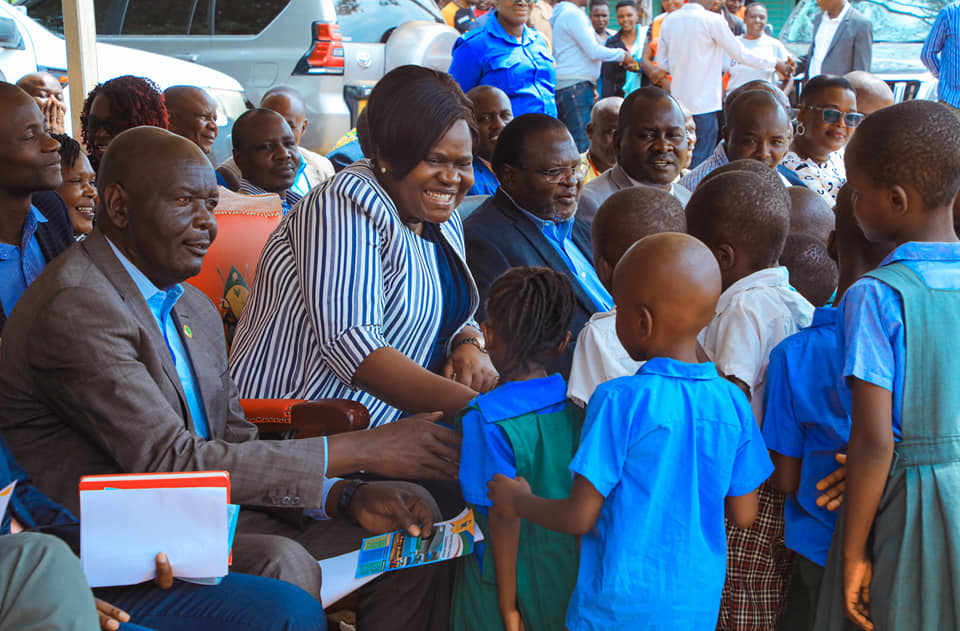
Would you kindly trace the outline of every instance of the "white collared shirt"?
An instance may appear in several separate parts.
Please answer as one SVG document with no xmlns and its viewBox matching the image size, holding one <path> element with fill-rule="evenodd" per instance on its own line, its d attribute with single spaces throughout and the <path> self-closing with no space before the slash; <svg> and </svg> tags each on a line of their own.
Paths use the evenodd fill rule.
<svg viewBox="0 0 960 631">
<path fill-rule="evenodd" d="M 608 48 L 598 41 L 594 30 L 584 10 L 570 1 L 557 3 L 554 7 L 550 20 L 553 39 L 553 51 L 556 63 L 558 86 L 562 80 L 572 81 L 587 80 L 595 83 L 600 74 L 602 62 L 619 62 L 625 58 L 625 52 L 618 48 Z"/>
<path fill-rule="evenodd" d="M 673 80 L 671 91 L 674 97 L 682 103 L 695 115 L 720 111 L 722 107 L 724 52 L 737 62 L 765 71 L 773 71 L 777 62 L 756 55 L 746 50 L 733 34 L 723 16 L 708 11 L 699 4 L 692 2 L 667 15 L 663 22 L 656 58 L 657 64 L 671 74 Z"/>
<path fill-rule="evenodd" d="M 609 311 L 595 313 L 581 330 L 575 346 L 567 393 L 568 397 L 581 407 L 585 407 L 597 386 L 610 380 L 625 376 L 634 375 L 644 363 L 632 359 L 621 343 L 616 332 L 616 307 Z"/>
<path fill-rule="evenodd" d="M 784 266 L 760 270 L 740 279 L 725 290 L 719 298 L 714 318 L 707 327 L 700 332 L 698 339 L 703 349 L 722 375 L 735 377 L 750 386 L 752 407 L 758 423 L 762 425 L 765 375 L 771 351 L 780 341 L 812 323 L 814 307 L 800 294 L 790 287 L 788 271 Z"/>
<path fill-rule="evenodd" d="M 849 2 L 845 2 L 843 8 L 836 18 L 830 18 L 828 13 L 824 12 L 818 29 L 814 37 L 814 47 L 808 68 L 808 77 L 812 78 L 821 74 L 822 66 L 824 60 L 840 24 L 845 17 L 850 8 Z"/>
</svg>

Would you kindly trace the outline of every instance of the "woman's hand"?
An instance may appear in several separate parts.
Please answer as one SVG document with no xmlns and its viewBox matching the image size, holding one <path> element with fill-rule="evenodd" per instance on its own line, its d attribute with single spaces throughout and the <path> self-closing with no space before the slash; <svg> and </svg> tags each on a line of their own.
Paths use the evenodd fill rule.
<svg viewBox="0 0 960 631">
<path fill-rule="evenodd" d="M 489 355 L 470 343 L 465 343 L 454 346 L 446 362 L 442 373 L 444 377 L 454 380 L 478 392 L 483 393 L 489 391 L 497 385 L 499 375 L 490 360 Z"/>
</svg>

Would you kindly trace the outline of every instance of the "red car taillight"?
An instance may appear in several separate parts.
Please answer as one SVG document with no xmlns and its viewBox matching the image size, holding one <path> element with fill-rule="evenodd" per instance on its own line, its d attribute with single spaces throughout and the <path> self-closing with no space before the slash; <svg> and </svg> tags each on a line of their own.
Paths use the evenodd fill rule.
<svg viewBox="0 0 960 631">
<path fill-rule="evenodd" d="M 344 51 L 339 26 L 336 22 L 313 22 L 311 29 L 312 41 L 310 50 L 302 57 L 295 70 L 294 74 L 343 74 L 344 64 Z"/>
</svg>

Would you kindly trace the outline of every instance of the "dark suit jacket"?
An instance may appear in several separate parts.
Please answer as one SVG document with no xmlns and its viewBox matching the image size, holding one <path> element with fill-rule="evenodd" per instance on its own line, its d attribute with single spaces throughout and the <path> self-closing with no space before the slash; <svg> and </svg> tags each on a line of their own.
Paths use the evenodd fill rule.
<svg viewBox="0 0 960 631">
<path fill-rule="evenodd" d="M 66 205 L 58 194 L 52 191 L 43 191 L 32 194 L 32 203 L 46 218 L 48 222 L 39 224 L 35 237 L 46 262 L 48 263 L 74 243 L 73 229 Z M 7 315 L 0 304 L 0 331 L 3 330 Z"/>
<path fill-rule="evenodd" d="M 561 257 L 541 232 L 502 191 L 498 190 L 496 194 L 485 202 L 463 222 L 467 262 L 478 288 L 481 306 L 475 315 L 478 322 L 485 318 L 483 306 L 489 287 L 496 278 L 511 267 L 526 266 L 545 266 L 564 273 L 570 278 L 577 298 L 577 304 L 570 327 L 571 341 L 564 356 L 549 366 L 550 372 L 560 372 L 566 379 L 569 375 L 575 341 L 581 329 L 596 310 L 594 304 Z M 571 237 L 588 261 L 592 259 L 589 225 L 575 220 Z"/>
<path fill-rule="evenodd" d="M 211 434 L 209 442 L 197 436 L 172 358 L 161 331 L 139 290 L 114 254 L 103 234 L 96 227 L 89 237 L 54 260 L 24 294 L 6 324 L 0 356 L 0 429 L 18 461 L 33 475 L 38 487 L 59 503 L 75 511 L 78 505 L 78 482 L 81 475 L 132 472 L 227 470 L 231 476 L 231 498 L 234 503 L 258 506 L 281 505 L 284 497 L 291 506 L 320 507 L 325 448 L 321 438 L 289 441 L 258 441 L 256 428 L 245 420 L 228 368 L 221 319 L 209 298 L 188 284 L 172 313 L 179 329 L 193 333 L 182 337 L 196 376 Z"/>
<path fill-rule="evenodd" d="M 868 18 L 851 6 L 838 27 L 829 47 L 821 68 L 821 74 L 844 75 L 855 70 L 870 71 L 872 62 L 872 24 Z M 824 15 L 821 11 L 814 19 L 813 38 L 808 51 L 799 61 L 798 70 L 808 80 L 809 63 L 812 58 L 817 34 Z"/>
</svg>

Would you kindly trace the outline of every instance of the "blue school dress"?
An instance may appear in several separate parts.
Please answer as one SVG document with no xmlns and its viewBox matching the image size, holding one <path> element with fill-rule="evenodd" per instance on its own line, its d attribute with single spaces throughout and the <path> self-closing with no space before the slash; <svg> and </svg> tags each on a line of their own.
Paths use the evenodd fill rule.
<svg viewBox="0 0 960 631">
<path fill-rule="evenodd" d="M 462 434 L 460 481 L 466 501 L 473 505 L 478 527 L 489 538 L 487 483 L 498 472 L 510 477 L 523 476 L 529 483 L 534 494 L 551 499 L 568 498 L 572 487 L 572 476 L 567 467 L 577 448 L 583 417 L 582 409 L 566 399 L 566 384 L 558 374 L 546 378 L 508 383 L 474 399 L 455 421 Z M 524 520 L 520 532 L 517 565 L 517 601 L 526 631 L 562 631 L 568 602 L 575 584 L 578 562 L 578 544 L 575 536 L 554 532 Z M 502 631 L 504 627 L 499 608 L 493 555 L 489 545 L 483 545 L 483 549 L 458 561 L 451 608 L 451 631 Z"/>
<path fill-rule="evenodd" d="M 870 617 L 878 631 L 935 631 L 960 628 L 960 509 L 960 388 L 955 387 L 960 375 L 956 360 L 960 350 L 960 289 L 930 289 L 913 269 L 902 263 L 891 263 L 866 275 L 893 287 L 902 298 L 905 339 L 903 401 L 900 422 L 900 439 L 896 445 L 892 465 L 871 532 L 870 549 L 873 560 Z M 842 535 L 846 516 L 841 513 L 830 550 L 815 629 L 826 631 L 855 628 L 845 617 L 842 587 Z"/>
</svg>

